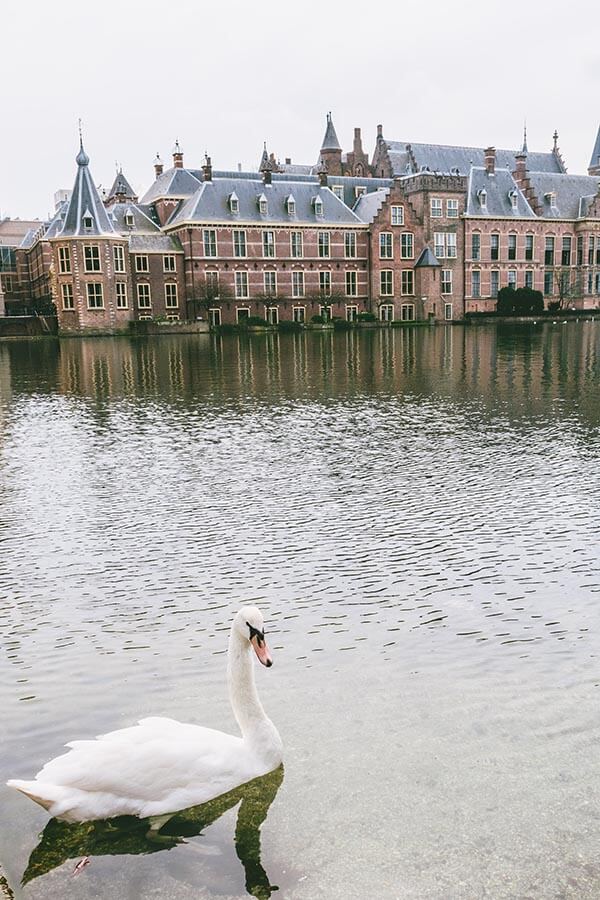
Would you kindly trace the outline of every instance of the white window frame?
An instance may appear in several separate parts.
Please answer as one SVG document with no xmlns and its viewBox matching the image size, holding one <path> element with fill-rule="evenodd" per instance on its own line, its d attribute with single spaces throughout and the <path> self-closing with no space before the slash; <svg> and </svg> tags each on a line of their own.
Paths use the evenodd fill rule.
<svg viewBox="0 0 600 900">
<path fill-rule="evenodd" d="M 447 295 L 453 294 L 453 279 L 452 277 L 453 273 L 452 269 L 441 269 L 441 278 L 440 282 L 441 286 L 441 293 Z"/>
<path fill-rule="evenodd" d="M 379 305 L 379 320 L 385 322 L 389 322 L 393 321 L 394 315 L 394 305 L 389 303 L 385 303 Z"/>
<path fill-rule="evenodd" d="M 414 296 L 415 290 L 415 285 L 414 270 L 410 269 L 403 269 L 401 272 L 401 296 Z"/>
<path fill-rule="evenodd" d="M 344 255 L 346 259 L 353 259 L 357 257 L 357 237 L 356 232 L 344 232 Z"/>
<path fill-rule="evenodd" d="M 327 259 L 331 258 L 331 236 L 329 231 L 318 231 L 318 258 Z"/>
<path fill-rule="evenodd" d="M 240 325 L 240 322 L 245 321 L 250 317 L 250 308 L 246 306 L 236 307 L 236 323 Z"/>
<path fill-rule="evenodd" d="M 218 256 L 217 247 L 217 233 L 215 229 L 203 229 L 203 242 L 204 258 L 214 258 Z"/>
<path fill-rule="evenodd" d="M 235 297 L 237 299 L 249 299 L 249 285 L 248 272 L 245 270 L 239 270 L 234 273 Z"/>
<path fill-rule="evenodd" d="M 304 324 L 306 320 L 306 306 L 293 306 L 292 311 L 293 321 L 302 324 Z"/>
<path fill-rule="evenodd" d="M 401 321 L 415 321 L 415 303 L 402 303 L 401 306 Z"/>
<path fill-rule="evenodd" d="M 264 258 L 275 258 L 276 253 L 275 234 L 274 230 L 266 230 L 262 232 L 262 249 Z"/>
<path fill-rule="evenodd" d="M 331 270 L 319 270 L 319 293 L 321 297 L 330 297 L 332 292 L 332 275 Z"/>
<path fill-rule="evenodd" d="M 164 289 L 165 309 L 175 309 L 179 307 L 177 285 L 175 282 L 165 282 Z"/>
<path fill-rule="evenodd" d="M 303 240 L 303 231 L 292 231 L 290 234 L 290 257 L 296 259 L 300 259 L 304 257 Z"/>
<path fill-rule="evenodd" d="M 71 274 L 71 261 L 70 248 L 67 246 L 63 247 L 59 247 L 59 274 Z"/>
<path fill-rule="evenodd" d="M 305 273 L 301 270 L 292 271 L 292 298 L 301 298 L 305 297 Z"/>
<path fill-rule="evenodd" d="M 74 297 L 73 286 L 71 282 L 61 284 L 61 289 L 62 309 L 66 311 L 74 310 Z"/>
<path fill-rule="evenodd" d="M 209 327 L 219 327 L 221 324 L 221 309 L 217 307 L 212 307 L 208 309 Z"/>
<path fill-rule="evenodd" d="M 446 214 L 447 218 L 459 218 L 459 203 L 458 199 L 451 198 L 453 199 L 447 199 L 446 204 Z"/>
<path fill-rule="evenodd" d="M 391 226 L 404 226 L 404 205 L 392 205 L 390 209 L 390 222 Z"/>
<path fill-rule="evenodd" d="M 436 198 L 432 197 L 430 200 L 430 206 L 431 218 L 443 218 L 443 202 L 442 198 Z"/>
<path fill-rule="evenodd" d="M 100 249 L 98 245 L 94 244 L 95 245 L 84 245 L 84 272 L 89 273 L 97 273 L 102 271 L 101 264 Z"/>
<path fill-rule="evenodd" d="M 273 306 L 265 305 L 265 318 L 267 322 L 271 325 L 279 325 L 279 311 L 277 307 Z"/>
<path fill-rule="evenodd" d="M 345 271 L 345 294 L 349 297 L 358 297 L 358 271 L 351 269 Z"/>
<path fill-rule="evenodd" d="M 393 259 L 393 232 L 380 232 L 379 237 L 379 259 Z"/>
<path fill-rule="evenodd" d="M 122 274 L 126 273 L 125 262 L 125 248 L 119 245 L 113 246 L 113 251 L 114 269 L 115 273 Z"/>
<path fill-rule="evenodd" d="M 268 270 L 263 272 L 263 285 L 265 295 L 273 296 L 277 294 L 277 272 L 274 270 Z M 272 282 L 272 284 L 268 285 L 268 281 Z"/>
<path fill-rule="evenodd" d="M 379 275 L 379 295 L 382 297 L 394 297 L 394 272 L 390 269 L 381 269 Z"/>
<path fill-rule="evenodd" d="M 104 309 L 104 301 L 103 286 L 101 282 L 88 282 L 86 286 L 87 304 L 88 310 L 93 310 Z M 99 290 L 90 291 L 91 287 Z M 100 302 L 99 303 L 95 302 L 99 298 Z M 89 302 L 93 299 L 93 303 Z"/>
<path fill-rule="evenodd" d="M 247 258 L 247 234 L 245 229 L 237 229 L 233 231 L 233 254 L 234 258 Z"/>
<path fill-rule="evenodd" d="M 128 309 L 127 283 L 123 281 L 115 281 L 115 305 L 117 309 Z"/>
<path fill-rule="evenodd" d="M 358 305 L 354 304 L 346 304 L 345 309 L 345 313 L 346 321 L 353 322 L 357 320 L 358 314 Z"/>
<path fill-rule="evenodd" d="M 142 282 L 137 284 L 137 309 L 152 309 L 152 304 L 151 287 L 148 282 Z"/>
<path fill-rule="evenodd" d="M 400 259 L 414 259 L 414 234 L 410 232 L 403 232 L 400 236 Z"/>
<path fill-rule="evenodd" d="M 163 273 L 176 273 L 176 256 L 172 254 L 163 255 Z"/>
<path fill-rule="evenodd" d="M 452 303 L 446 302 L 444 305 L 444 317 L 446 321 L 451 321 L 453 318 L 453 307 Z"/>
<path fill-rule="evenodd" d="M 149 260 L 148 255 L 144 254 L 135 254 L 135 269 L 136 273 L 149 273 Z"/>
</svg>

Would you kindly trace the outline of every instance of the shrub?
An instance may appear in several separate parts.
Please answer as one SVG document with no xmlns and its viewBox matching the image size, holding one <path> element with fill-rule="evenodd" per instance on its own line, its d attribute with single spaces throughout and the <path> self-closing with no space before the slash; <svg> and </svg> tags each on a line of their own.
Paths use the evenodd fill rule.
<svg viewBox="0 0 600 900">
<path fill-rule="evenodd" d="M 244 321 L 244 324 L 249 325 L 265 326 L 268 324 L 265 319 L 257 315 L 248 316 Z"/>
<path fill-rule="evenodd" d="M 535 315 L 543 313 L 544 309 L 544 302 L 542 292 L 525 287 L 515 289 L 508 287 L 504 287 L 498 293 L 496 313 L 503 316 L 518 315 Z"/>
<path fill-rule="evenodd" d="M 324 324 L 326 320 L 325 319 L 323 315 L 316 314 L 311 317 L 311 323 L 316 324 Z"/>
<path fill-rule="evenodd" d="M 356 319 L 360 322 L 374 322 L 378 320 L 375 314 L 371 312 L 359 312 Z"/>
</svg>

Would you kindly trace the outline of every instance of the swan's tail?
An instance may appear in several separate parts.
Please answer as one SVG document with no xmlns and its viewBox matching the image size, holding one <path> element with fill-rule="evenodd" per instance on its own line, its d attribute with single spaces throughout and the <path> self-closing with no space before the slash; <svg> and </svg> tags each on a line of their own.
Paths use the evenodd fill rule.
<svg viewBox="0 0 600 900">
<path fill-rule="evenodd" d="M 33 780 L 28 781 L 12 779 L 7 782 L 7 786 L 14 788 L 24 794 L 47 810 L 58 800 L 60 799 L 62 788 L 58 786 Z"/>
</svg>

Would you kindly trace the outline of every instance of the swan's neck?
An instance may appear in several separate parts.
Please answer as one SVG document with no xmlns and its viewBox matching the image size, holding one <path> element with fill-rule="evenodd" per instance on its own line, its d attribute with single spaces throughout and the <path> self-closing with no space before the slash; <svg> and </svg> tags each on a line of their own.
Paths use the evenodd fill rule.
<svg viewBox="0 0 600 900">
<path fill-rule="evenodd" d="M 281 762 L 281 741 L 274 725 L 266 715 L 257 693 L 254 676 L 254 665 L 249 642 L 232 630 L 229 642 L 228 661 L 228 680 L 231 705 L 243 737 L 250 748 L 275 767 Z"/>
</svg>

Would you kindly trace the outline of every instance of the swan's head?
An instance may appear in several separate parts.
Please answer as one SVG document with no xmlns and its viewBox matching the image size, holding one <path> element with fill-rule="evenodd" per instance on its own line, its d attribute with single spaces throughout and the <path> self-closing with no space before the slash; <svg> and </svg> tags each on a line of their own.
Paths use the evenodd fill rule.
<svg viewBox="0 0 600 900">
<path fill-rule="evenodd" d="M 248 641 L 254 650 L 258 659 L 264 666 L 268 667 L 272 666 L 272 659 L 270 651 L 265 639 L 264 622 L 262 614 L 258 608 L 253 606 L 245 606 L 236 614 L 233 627 L 236 631 L 244 640 Z"/>
</svg>

